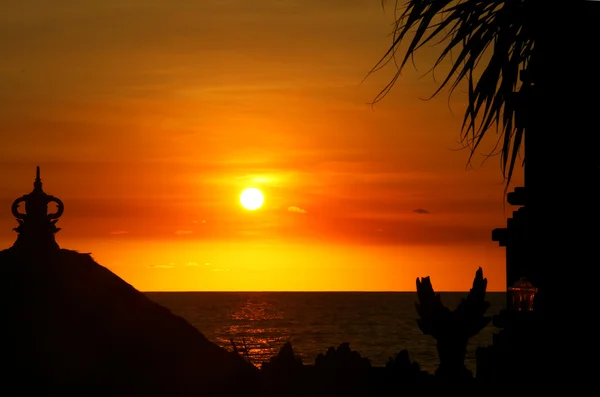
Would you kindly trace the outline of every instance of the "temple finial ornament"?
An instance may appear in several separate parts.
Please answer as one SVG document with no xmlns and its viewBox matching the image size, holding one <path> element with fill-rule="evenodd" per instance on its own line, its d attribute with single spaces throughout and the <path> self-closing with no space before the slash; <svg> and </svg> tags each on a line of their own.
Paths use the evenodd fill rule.
<svg viewBox="0 0 600 397">
<path fill-rule="evenodd" d="M 59 248 L 54 236 L 60 229 L 55 226 L 59 217 L 63 214 L 64 206 L 61 200 L 54 196 L 46 194 L 42 188 L 42 183 L 40 175 L 40 166 L 36 167 L 36 177 L 33 191 L 16 199 L 13 203 L 11 209 L 12 213 L 17 219 L 19 226 L 14 229 L 19 235 L 13 246 L 15 248 L 27 247 L 36 249 L 41 248 Z M 48 204 L 55 203 L 57 207 L 56 212 L 52 213 L 48 213 Z M 19 212 L 20 203 L 25 203 L 25 212 Z"/>
</svg>

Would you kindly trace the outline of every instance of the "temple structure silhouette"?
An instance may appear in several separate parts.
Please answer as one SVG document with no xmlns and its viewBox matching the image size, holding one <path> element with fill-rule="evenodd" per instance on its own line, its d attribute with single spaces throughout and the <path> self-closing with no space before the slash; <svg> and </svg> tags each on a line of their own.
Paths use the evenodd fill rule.
<svg viewBox="0 0 600 397">
<path fill-rule="evenodd" d="M 531 184 L 532 170 L 525 167 L 525 187 L 516 187 L 513 192 L 508 193 L 506 198 L 509 205 L 518 207 L 507 220 L 507 225 L 503 228 L 497 228 L 492 231 L 492 240 L 498 242 L 500 246 L 506 248 L 506 308 L 493 318 L 492 324 L 500 330 L 494 335 L 492 346 L 477 348 L 477 378 L 484 381 L 499 382 L 503 379 L 519 380 L 523 382 L 541 378 L 540 366 L 532 363 L 540 364 L 540 351 L 543 347 L 540 342 L 541 323 L 543 308 L 537 288 L 542 285 L 544 273 L 542 267 L 544 262 L 535 257 L 535 242 L 533 237 L 532 220 L 535 208 L 535 185 Z M 520 79 L 526 88 L 513 93 L 518 104 L 515 121 L 521 128 L 529 128 L 532 98 L 538 88 L 529 69 L 520 71 Z M 532 358 L 521 363 L 518 358 L 526 356 Z M 524 135 L 530 138 L 531 132 Z"/>
<path fill-rule="evenodd" d="M 20 225 L 12 230 L 18 232 L 18 236 L 12 248 L 18 250 L 29 250 L 32 252 L 41 252 L 54 249 L 60 249 L 55 239 L 55 234 L 62 229 L 56 227 L 56 223 L 64 211 L 64 204 L 59 198 L 45 193 L 42 188 L 42 181 L 40 175 L 40 167 L 37 165 L 33 191 L 18 198 L 13 203 L 11 209 L 12 213 L 16 218 Z M 48 213 L 48 204 L 55 203 L 57 207 L 56 212 Z M 24 207 L 25 212 L 20 212 L 21 203 Z"/>
<path fill-rule="evenodd" d="M 506 248 L 506 278 L 507 288 L 506 307 L 518 310 L 533 311 L 533 298 L 537 291 L 538 261 L 532 261 L 527 254 L 529 233 L 527 228 L 528 214 L 528 209 L 526 205 L 526 192 L 525 187 L 516 187 L 513 192 L 508 193 L 507 200 L 510 205 L 520 207 L 513 214 L 512 218 L 507 218 L 507 226 L 503 228 L 497 228 L 492 231 L 492 240 L 498 242 L 500 246 Z"/>
<path fill-rule="evenodd" d="M 542 379 L 539 367 L 540 349 L 544 349 L 539 337 L 542 332 L 540 319 L 543 312 L 540 306 L 535 304 L 535 299 L 538 294 L 537 286 L 541 276 L 540 261 L 533 260 L 531 253 L 532 236 L 528 226 L 529 207 L 525 187 L 516 187 L 513 192 L 508 193 L 507 200 L 510 205 L 519 207 L 507 221 L 507 227 L 492 230 L 492 240 L 498 242 L 500 246 L 506 248 L 506 308 L 493 318 L 492 323 L 500 331 L 493 335 L 493 345 L 477 348 L 477 377 L 480 381 L 494 383 L 507 379 L 520 382 L 529 382 Z M 528 357 L 528 360 L 519 360 L 523 357 Z"/>
</svg>

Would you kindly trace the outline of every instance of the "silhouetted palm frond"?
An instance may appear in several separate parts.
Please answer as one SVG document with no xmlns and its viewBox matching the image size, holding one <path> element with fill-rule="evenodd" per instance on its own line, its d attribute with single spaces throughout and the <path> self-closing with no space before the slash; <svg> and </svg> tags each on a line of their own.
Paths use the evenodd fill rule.
<svg viewBox="0 0 600 397">
<path fill-rule="evenodd" d="M 445 87 L 449 86 L 451 94 L 461 82 L 466 80 L 468 87 L 468 103 L 462 127 L 461 140 L 470 151 L 469 163 L 485 135 L 492 127 L 496 127 L 498 138 L 496 148 L 500 147 L 502 173 L 506 180 L 506 187 L 510 183 L 518 153 L 523 141 L 524 126 L 514 122 L 517 105 L 514 94 L 519 84 L 519 71 L 524 69 L 529 62 L 534 44 L 533 36 L 530 28 L 533 21 L 532 0 L 406 0 L 405 7 L 398 9 L 398 3 L 402 0 L 396 0 L 396 9 L 401 11 L 395 23 L 392 45 L 370 73 L 375 72 L 390 62 L 397 62 L 396 55 L 401 43 L 412 33 L 405 54 L 397 64 L 397 72 L 384 89 L 378 94 L 373 104 L 384 98 L 396 82 L 409 59 L 426 44 L 445 43 L 431 71 L 440 65 L 454 51 L 458 54 L 451 62 L 450 70 L 432 97 L 436 95 Z"/>
</svg>

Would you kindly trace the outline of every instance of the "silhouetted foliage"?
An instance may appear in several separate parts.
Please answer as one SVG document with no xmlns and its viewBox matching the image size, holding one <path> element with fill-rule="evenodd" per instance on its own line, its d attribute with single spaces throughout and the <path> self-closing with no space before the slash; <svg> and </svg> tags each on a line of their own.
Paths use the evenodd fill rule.
<svg viewBox="0 0 600 397">
<path fill-rule="evenodd" d="M 516 123 L 515 119 L 519 105 L 514 94 L 519 84 L 519 71 L 526 68 L 531 59 L 535 40 L 531 29 L 537 15 L 538 7 L 535 1 L 519 0 L 407 0 L 405 7 L 399 8 L 400 0 L 395 0 L 395 9 L 401 11 L 395 22 L 392 45 L 370 73 L 374 72 L 391 62 L 396 63 L 397 71 L 393 78 L 375 98 L 374 103 L 380 101 L 393 87 L 407 63 L 419 49 L 428 44 L 445 44 L 431 70 L 435 70 L 446 58 L 451 57 L 451 68 L 432 97 L 438 94 L 444 87 L 449 86 L 451 95 L 461 82 L 467 81 L 468 106 L 465 112 L 461 140 L 471 151 L 469 162 L 488 131 L 494 126 L 499 135 L 497 145 L 490 155 L 496 154 L 496 147 L 500 147 L 502 172 L 506 179 L 506 187 L 510 183 L 519 150 L 523 141 L 524 127 L 522 123 Z M 397 63 L 397 51 L 411 33 L 406 52 Z M 520 89 L 527 89 L 527 80 Z"/>
</svg>

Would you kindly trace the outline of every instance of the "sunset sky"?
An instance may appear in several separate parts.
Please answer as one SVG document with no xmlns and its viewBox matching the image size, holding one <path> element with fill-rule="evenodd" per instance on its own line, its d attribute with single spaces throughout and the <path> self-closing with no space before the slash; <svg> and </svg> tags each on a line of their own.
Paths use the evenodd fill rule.
<svg viewBox="0 0 600 397">
<path fill-rule="evenodd" d="M 372 108 L 369 104 L 395 73 L 393 64 L 361 81 L 390 46 L 393 17 L 392 2 L 383 10 L 379 0 L 60 0 L 25 0 L 4 4 L 0 18 L 0 248 L 10 247 L 16 238 L 10 206 L 15 198 L 32 190 L 36 164 L 40 165 L 45 191 L 62 199 L 66 206 L 57 239 L 61 247 L 91 253 L 95 259 L 140 290 L 386 290 L 415 290 L 415 277 L 430 275 L 436 290 L 468 290 L 478 266 L 482 266 L 491 291 L 505 289 L 504 249 L 491 240 L 491 229 L 504 226 L 512 208 L 503 206 L 504 183 L 496 157 L 482 165 L 484 150 L 474 158 L 473 169 L 465 169 L 468 153 L 458 142 L 466 98 L 459 92 L 449 101 L 445 91 L 432 101 L 423 101 L 438 87 L 432 76 L 426 74 L 438 49 L 426 49 L 402 75 L 391 94 Z M 251 212 L 240 206 L 239 195 L 246 187 L 258 187 L 265 195 L 264 207 Z M 514 182 L 523 181 L 520 169 Z"/>
</svg>

